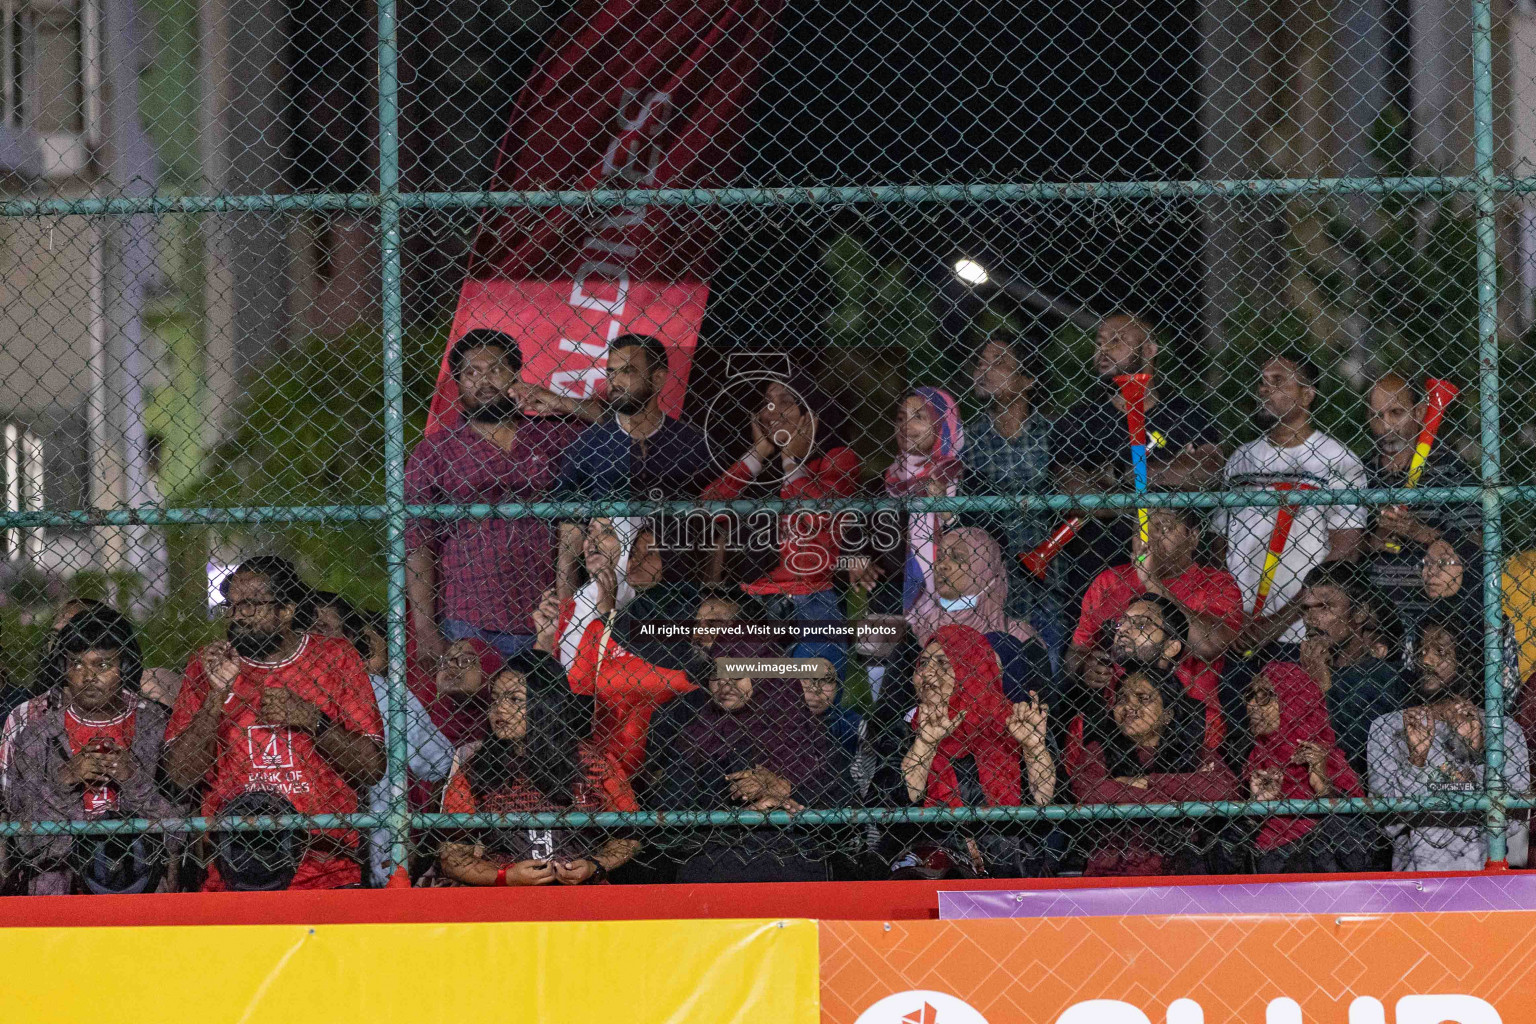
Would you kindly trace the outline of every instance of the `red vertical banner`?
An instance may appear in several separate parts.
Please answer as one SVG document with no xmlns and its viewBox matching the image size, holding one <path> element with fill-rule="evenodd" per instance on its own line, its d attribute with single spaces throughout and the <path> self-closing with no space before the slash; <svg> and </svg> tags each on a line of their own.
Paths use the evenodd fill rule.
<svg viewBox="0 0 1536 1024">
<path fill-rule="evenodd" d="M 590 0 L 565 19 L 520 98 L 498 158 L 493 190 L 586 190 L 718 187 L 729 182 L 737 170 L 760 64 L 770 50 L 782 0 Z M 480 223 L 450 337 L 454 341 L 473 328 L 494 328 L 519 340 L 525 380 L 577 398 L 602 392 L 609 342 L 624 332 L 656 335 L 668 350 L 670 377 L 661 402 L 675 416 L 681 406 L 708 294 L 710 258 L 718 207 L 635 203 L 575 206 L 522 207 L 490 212 Z M 445 352 L 427 432 L 451 425 L 457 418 L 457 388 L 447 373 Z"/>
</svg>

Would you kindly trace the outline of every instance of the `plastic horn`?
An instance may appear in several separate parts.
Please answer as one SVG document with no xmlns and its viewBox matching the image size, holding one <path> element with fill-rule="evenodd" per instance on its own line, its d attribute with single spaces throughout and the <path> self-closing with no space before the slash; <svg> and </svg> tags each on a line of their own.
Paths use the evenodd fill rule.
<svg viewBox="0 0 1536 1024">
<path fill-rule="evenodd" d="M 1407 487 L 1413 488 L 1418 485 L 1429 454 L 1444 418 L 1446 408 L 1461 391 L 1452 381 L 1427 377 L 1425 385 L 1428 400 L 1424 423 L 1419 436 L 1408 474 Z"/>
<path fill-rule="evenodd" d="M 1405 485 L 1409 489 L 1416 488 L 1419 484 L 1429 455 L 1444 418 L 1446 408 L 1460 392 L 1459 387 L 1449 380 L 1426 378 L 1425 383 L 1427 406 L 1424 420 L 1411 461 Z M 1403 550 L 1400 543 L 1390 540 L 1382 544 L 1385 550 L 1392 553 L 1399 553 Z"/>
<path fill-rule="evenodd" d="M 1147 435 L 1145 417 L 1145 398 L 1151 379 L 1150 373 L 1116 375 L 1115 381 L 1126 407 L 1127 428 L 1130 441 L 1135 490 L 1138 495 L 1145 495 L 1148 485 Z M 1140 539 L 1143 546 L 1148 542 L 1149 517 L 1147 508 L 1141 507 L 1137 509 Z"/>
<path fill-rule="evenodd" d="M 1024 567 L 1038 579 L 1044 579 L 1050 562 L 1057 556 L 1076 534 L 1082 523 L 1082 517 L 1074 516 L 1057 527 L 1046 540 L 1031 550 L 1019 555 L 1020 560 Z"/>
<path fill-rule="evenodd" d="M 1258 584 L 1252 615 L 1257 620 L 1266 602 L 1273 583 L 1294 522 L 1295 505 L 1279 505 L 1277 509 L 1275 521 Z M 1273 490 L 1284 491 L 1317 489 L 1314 485 L 1294 483 L 1281 483 L 1272 485 Z"/>
</svg>

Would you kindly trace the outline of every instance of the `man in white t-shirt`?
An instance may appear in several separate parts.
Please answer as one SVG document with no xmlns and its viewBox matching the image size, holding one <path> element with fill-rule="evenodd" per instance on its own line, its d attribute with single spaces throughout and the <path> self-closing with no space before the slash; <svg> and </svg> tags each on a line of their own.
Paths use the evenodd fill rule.
<svg viewBox="0 0 1536 1024">
<path fill-rule="evenodd" d="M 1258 421 L 1266 434 L 1238 448 L 1223 470 L 1223 483 L 1228 490 L 1287 490 L 1365 488 L 1367 475 L 1360 459 L 1341 442 L 1315 429 L 1310 419 L 1319 372 L 1303 353 L 1290 351 L 1272 356 L 1263 365 L 1258 386 Z M 1240 649 L 1256 650 L 1276 641 L 1298 644 L 1304 635 L 1299 596 L 1306 573 L 1325 561 L 1354 560 L 1368 524 L 1366 508 L 1354 505 L 1296 505 L 1291 529 L 1260 616 L 1252 620 L 1239 637 Z M 1276 505 L 1220 510 L 1214 526 L 1227 536 L 1227 568 L 1236 577 L 1248 614 L 1253 615 L 1261 576 L 1277 518 Z"/>
</svg>

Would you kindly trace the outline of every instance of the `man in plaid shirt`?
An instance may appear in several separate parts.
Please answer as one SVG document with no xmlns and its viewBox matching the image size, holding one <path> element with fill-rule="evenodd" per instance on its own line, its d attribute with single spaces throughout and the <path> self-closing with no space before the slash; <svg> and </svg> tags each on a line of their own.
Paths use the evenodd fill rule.
<svg viewBox="0 0 1536 1024">
<path fill-rule="evenodd" d="M 461 423 L 422 440 L 412 452 L 406 468 L 406 500 L 408 504 L 501 503 L 542 500 L 559 477 L 561 452 L 574 441 L 585 423 L 568 414 L 591 415 L 585 405 L 519 382 L 522 360 L 515 340 L 494 330 L 473 330 L 457 342 L 449 354 L 449 367 L 460 392 Z M 478 637 L 509 656 L 532 645 L 535 632 L 530 617 L 544 591 L 554 584 L 555 533 L 550 520 L 524 517 L 512 519 L 410 520 L 407 530 L 407 581 L 417 648 L 423 660 L 435 661 L 443 652 L 446 641 Z M 521 414 L 525 406 L 560 415 L 531 418 Z"/>
</svg>

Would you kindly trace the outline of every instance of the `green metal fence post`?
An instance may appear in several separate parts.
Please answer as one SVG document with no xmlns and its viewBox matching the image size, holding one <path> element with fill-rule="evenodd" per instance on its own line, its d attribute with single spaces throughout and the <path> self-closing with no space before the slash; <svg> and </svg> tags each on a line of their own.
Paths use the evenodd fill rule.
<svg viewBox="0 0 1536 1024">
<path fill-rule="evenodd" d="M 405 673 L 405 450 L 403 396 L 402 279 L 399 180 L 399 102 L 398 51 L 395 0 L 379 0 L 378 13 L 379 216 L 381 252 L 381 303 L 385 431 L 385 519 L 388 559 L 388 784 L 392 871 L 389 885 L 407 886 L 409 811 L 406 792 L 406 768 L 409 755 Z"/>
<path fill-rule="evenodd" d="M 1478 293 L 1479 377 L 1483 527 L 1483 571 L 1485 675 L 1485 791 L 1490 801 L 1487 810 L 1488 862 L 1498 864 L 1507 861 L 1503 771 L 1504 764 L 1503 619 L 1501 596 L 1502 564 L 1502 513 L 1500 443 L 1499 347 L 1497 333 L 1497 244 L 1495 214 L 1495 170 L 1491 0 L 1472 0 L 1473 128 Z"/>
<path fill-rule="evenodd" d="M 1063 511 L 1070 508 L 1233 508 L 1238 506 L 1480 503 L 1482 517 L 1486 741 L 1483 791 L 1400 800 L 1283 801 L 1267 805 L 1234 799 L 1206 804 L 1116 805 L 898 810 L 814 807 L 797 816 L 720 811 L 655 814 L 574 814 L 562 820 L 571 826 L 671 829 L 742 824 L 773 826 L 910 821 L 1076 821 L 1182 817 L 1450 812 L 1483 814 L 1491 863 L 1507 859 L 1505 832 L 1511 810 L 1536 807 L 1532 794 L 1505 792 L 1505 710 L 1502 588 L 1505 503 L 1536 503 L 1536 483 L 1507 487 L 1502 479 L 1496 202 L 1501 195 L 1536 195 L 1536 178 L 1496 175 L 1492 0 L 1471 0 L 1473 166 L 1470 174 L 1372 177 L 1141 181 L 1031 181 L 889 185 L 789 185 L 766 187 L 418 192 L 401 190 L 401 98 L 398 0 L 378 0 L 377 191 L 279 194 L 41 198 L 0 197 L 0 220 L 22 231 L 30 218 L 161 216 L 251 212 L 279 216 L 303 211 L 377 213 L 379 227 L 384 417 L 384 488 L 382 504 L 215 507 L 178 508 L 0 509 L 0 530 L 63 526 L 379 522 L 385 527 L 388 595 L 387 808 L 381 813 L 221 821 L 204 817 L 40 822 L 0 821 L 0 836 L 117 834 L 138 831 L 193 833 L 219 828 L 386 829 L 395 870 L 388 883 L 403 886 L 411 827 L 546 827 L 563 819 L 549 814 L 449 816 L 411 813 L 406 798 L 410 724 L 407 707 L 405 526 L 408 518 L 463 519 L 639 514 L 663 509 L 905 508 L 912 511 Z M 1270 492 L 1151 494 L 1140 481 L 1132 494 L 964 496 L 949 498 L 697 502 L 598 501 L 416 506 L 405 503 L 406 452 L 402 284 L 402 219 L 405 211 L 568 210 L 608 207 L 708 207 L 738 211 L 794 206 L 812 217 L 901 206 L 923 209 L 944 204 L 1170 204 L 1202 198 L 1235 203 L 1294 197 L 1309 200 L 1350 195 L 1474 203 L 1477 277 L 1481 478 L 1478 486 L 1432 489 L 1353 489 L 1309 494 Z"/>
</svg>

